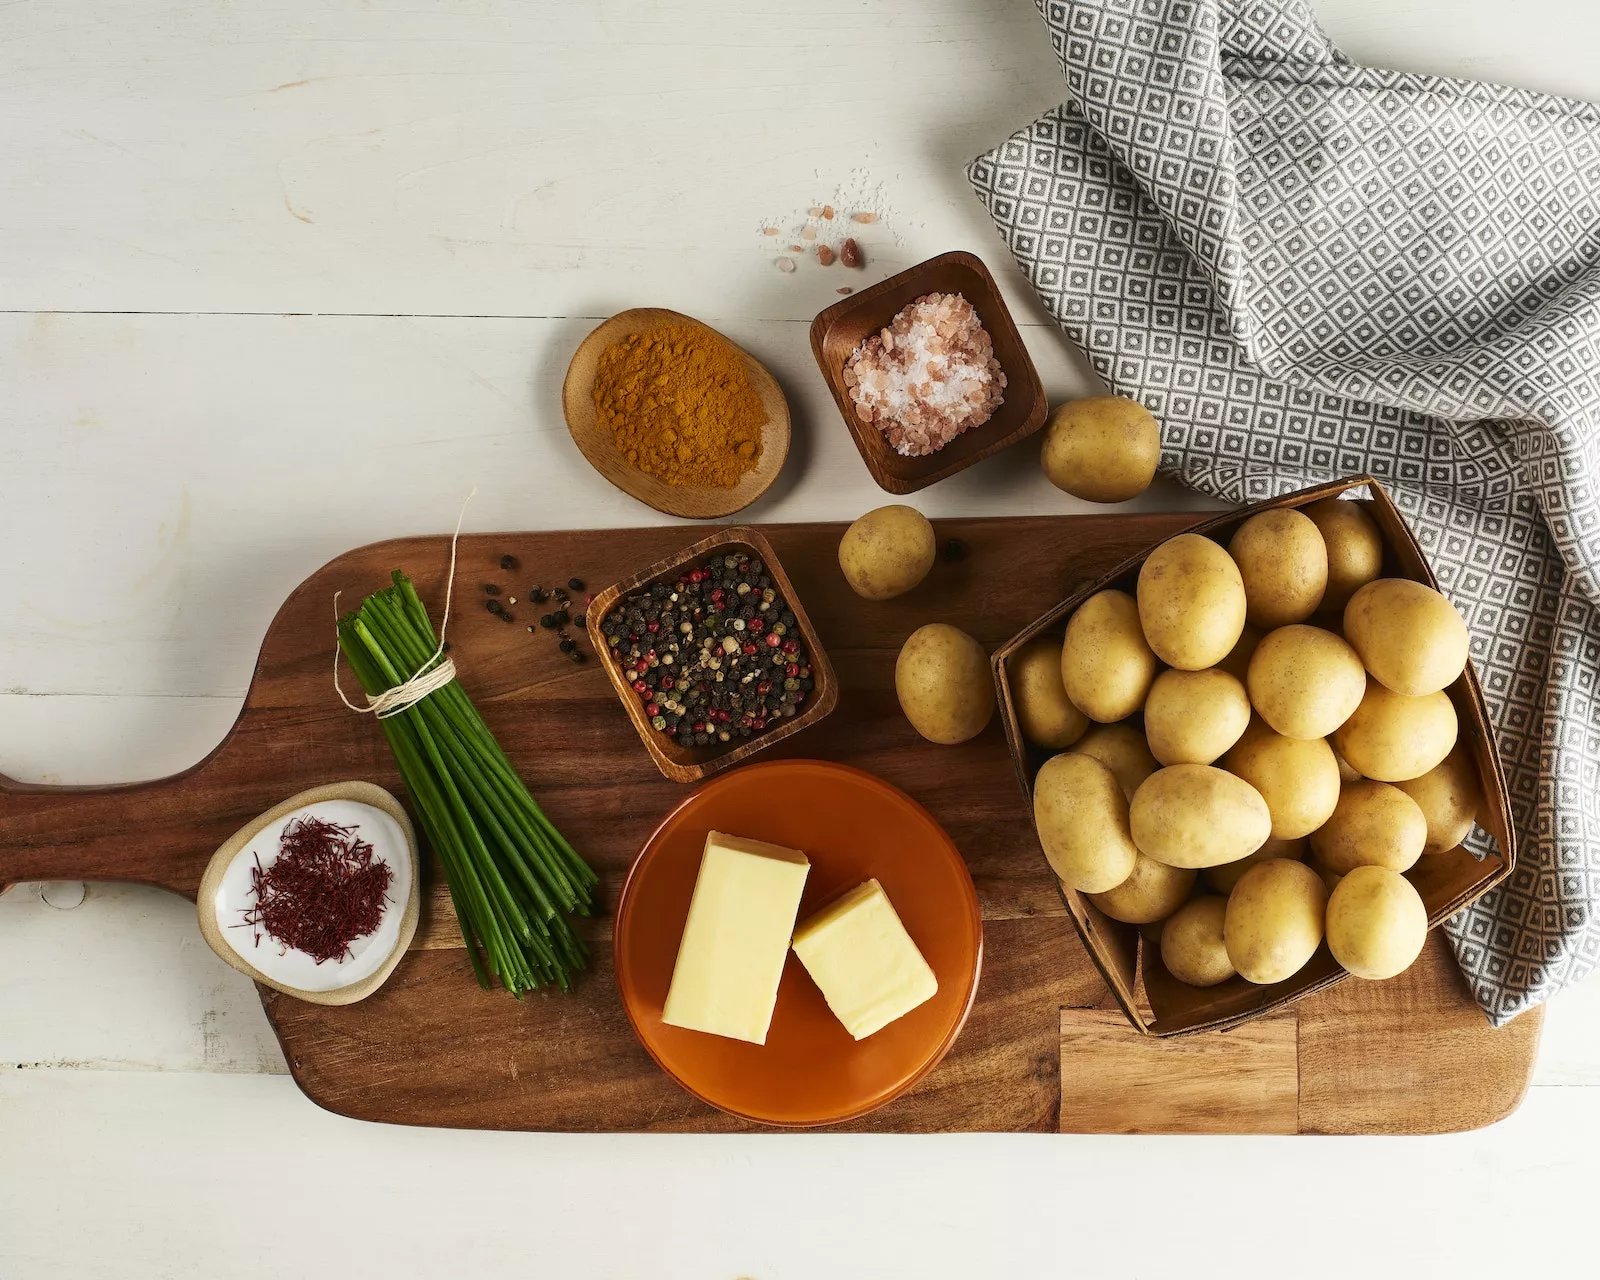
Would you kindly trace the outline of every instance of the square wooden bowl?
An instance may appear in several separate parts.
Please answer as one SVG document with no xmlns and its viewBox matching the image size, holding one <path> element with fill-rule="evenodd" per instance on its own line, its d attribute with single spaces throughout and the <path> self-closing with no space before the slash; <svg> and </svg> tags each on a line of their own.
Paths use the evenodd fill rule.
<svg viewBox="0 0 1600 1280">
<path fill-rule="evenodd" d="M 745 759 L 819 721 L 835 708 L 838 698 L 837 677 L 796 592 L 767 539 L 754 528 L 746 526 L 724 529 L 598 593 L 587 610 L 586 628 L 591 643 L 639 735 L 662 774 L 675 782 L 694 783 L 741 763 Z M 602 630 L 605 619 L 627 597 L 658 582 L 671 582 L 715 557 L 741 552 L 762 560 L 770 573 L 775 587 L 795 616 L 798 630 L 810 657 L 814 687 L 798 714 L 749 738 L 700 748 L 686 748 L 652 726 L 641 701 L 623 674 L 621 663 L 614 656 Z"/>
<path fill-rule="evenodd" d="M 1130 1021 L 1143 1034 L 1167 1036 L 1234 1027 L 1348 978 L 1324 942 L 1305 967 L 1284 982 L 1259 987 L 1238 977 L 1205 990 L 1180 983 L 1163 966 L 1158 946 L 1141 942 L 1140 928 L 1110 919 L 1088 897 L 1057 883 L 1088 952 Z M 1479 861 L 1464 847 L 1424 857 L 1406 874 L 1423 899 L 1431 929 L 1506 879 L 1515 865 L 1515 841 L 1505 779 L 1477 676 L 1470 663 L 1448 691 L 1458 715 L 1459 741 L 1474 762 L 1484 801 L 1477 820 L 1493 837 L 1499 852 Z M 1372 496 L 1362 504 L 1385 538 L 1384 576 L 1410 578 L 1436 588 L 1437 581 L 1398 510 L 1372 476 L 1358 476 L 1306 489 L 1199 522 L 1189 530 L 1224 543 L 1244 520 L 1264 509 L 1301 507 L 1364 485 Z M 1032 813 L 1033 777 L 1052 752 L 1027 743 L 1021 735 L 1010 687 L 1010 661 L 1020 648 L 1039 634 L 1062 635 L 1067 619 L 1086 598 L 1109 587 L 1135 593 L 1137 575 L 1153 544 L 1057 605 L 997 650 L 991 659 L 1002 719 L 1018 781 Z M 1146 1009 L 1139 1000 L 1137 986 L 1141 966 Z"/>
<path fill-rule="evenodd" d="M 882 490 L 905 495 L 929 486 L 1036 432 L 1045 423 L 1048 407 L 1042 383 L 1003 298 L 985 264 L 972 253 L 954 250 L 923 262 L 839 302 L 817 315 L 810 329 L 813 354 L 867 468 Z M 844 381 L 845 363 L 865 338 L 888 326 L 897 313 L 923 295 L 934 293 L 960 293 L 973 307 L 992 340 L 996 358 L 1007 379 L 1003 403 L 986 424 L 967 430 L 932 455 L 908 458 L 897 453 L 877 426 L 859 420 Z"/>
</svg>

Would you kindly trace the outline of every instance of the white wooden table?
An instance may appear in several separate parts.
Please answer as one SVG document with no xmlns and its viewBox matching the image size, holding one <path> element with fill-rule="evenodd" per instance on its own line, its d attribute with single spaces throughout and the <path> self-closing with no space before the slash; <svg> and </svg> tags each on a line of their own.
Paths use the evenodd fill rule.
<svg viewBox="0 0 1600 1280">
<path fill-rule="evenodd" d="M 841 267 L 778 273 L 771 256 L 812 204 L 871 209 L 868 280 L 957 245 L 977 250 L 1003 279 L 1052 396 L 1087 389 L 1089 376 L 1032 302 L 960 175 L 963 162 L 1059 99 L 1059 72 L 1027 0 L 828 0 L 788 9 L 726 0 L 281 1 L 272 7 L 135 0 L 17 0 L 0 8 L 0 773 L 29 781 L 110 782 L 175 772 L 209 751 L 237 713 L 260 636 L 283 594 L 328 557 L 367 540 L 446 528 L 474 484 L 470 528 L 527 528 L 658 523 L 592 473 L 565 436 L 557 389 L 570 350 L 596 319 L 629 305 L 670 305 L 712 321 L 762 357 L 790 391 L 798 433 L 788 470 L 752 519 L 851 518 L 878 500 L 811 367 L 805 325 L 847 279 Z M 0 1277 L 221 1277 L 514 1274 L 681 1277 L 929 1276 L 1164 1273 L 1185 1258 L 1202 1275 L 1229 1265 L 1229 1233 L 1249 1211 L 1252 1258 L 1280 1246 L 1297 1275 L 1486 1274 L 1536 1261 L 1593 1273 L 1584 1241 L 1600 1170 L 1600 980 L 1553 1003 L 1535 1087 L 1519 1113 L 1487 1133 L 1421 1140 L 762 1137 L 596 1138 L 419 1131 L 356 1124 L 319 1112 L 293 1089 L 251 987 L 207 952 L 186 902 L 124 886 L 20 886 L 0 901 Z M 1600 9 L 1583 0 L 1320 0 L 1328 30 L 1356 58 L 1600 98 Z M 930 515 L 1069 511 L 1023 448 L 925 493 Z M 1183 502 L 1167 488 L 1142 505 Z"/>
</svg>

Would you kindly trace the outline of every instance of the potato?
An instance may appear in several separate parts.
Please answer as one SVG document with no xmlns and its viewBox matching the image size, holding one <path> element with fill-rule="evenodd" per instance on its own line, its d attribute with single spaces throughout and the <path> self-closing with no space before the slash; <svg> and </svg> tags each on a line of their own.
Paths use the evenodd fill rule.
<svg viewBox="0 0 1600 1280">
<path fill-rule="evenodd" d="M 1136 728 L 1126 724 L 1108 724 L 1094 726 L 1074 745 L 1073 750 L 1098 760 L 1111 771 L 1129 802 L 1137 789 L 1159 766 L 1149 750 L 1145 738 Z"/>
<path fill-rule="evenodd" d="M 1330 895 L 1343 878 L 1341 874 L 1334 872 L 1313 855 L 1304 860 L 1318 875 Z"/>
<path fill-rule="evenodd" d="M 1137 580 L 1138 615 L 1149 647 L 1164 663 L 1183 670 L 1199 670 L 1219 664 L 1238 643 L 1245 623 L 1246 601 L 1244 587 L 1237 565 L 1220 545 L 1200 534 L 1180 534 L 1159 545 L 1144 562 Z"/>
<path fill-rule="evenodd" d="M 1326 915 L 1327 940 L 1334 957 L 1352 976 L 1381 981 L 1402 973 L 1417 959 L 1426 941 L 1428 925 L 1426 907 L 1414 886 L 1396 871 L 1375 865 L 1354 868 L 1342 879 L 1329 897 Z"/>
<path fill-rule="evenodd" d="M 1239 739 L 1250 721 L 1251 707 L 1243 685 L 1234 677 L 1216 667 L 1200 671 L 1165 670 L 1153 682 L 1144 706 L 1144 724 L 1151 754 L 1163 765 L 1182 763 L 1211 764 Z"/>
<path fill-rule="evenodd" d="M 1261 512 L 1245 520 L 1234 533 L 1227 547 L 1243 579 L 1249 624 L 1265 630 L 1303 621 L 1319 608 L 1328 580 L 1328 559 L 1322 535 L 1310 518 L 1295 509 L 1281 508 Z"/>
<path fill-rule="evenodd" d="M 994 691 L 985 650 L 974 638 L 949 624 L 935 623 L 921 627 L 908 638 L 898 656 L 895 672 L 896 692 L 902 709 L 919 735 L 938 744 L 957 744 L 978 735 L 988 724 L 994 709 Z"/>
<path fill-rule="evenodd" d="M 1243 684 L 1247 681 L 1248 665 L 1263 636 L 1262 632 L 1246 623 L 1236 644 L 1226 657 L 1217 664 L 1218 668 L 1231 674 Z"/>
<path fill-rule="evenodd" d="M 1124 719 L 1141 708 L 1156 673 L 1157 661 L 1141 630 L 1138 608 L 1133 598 L 1121 591 L 1106 590 L 1089 597 L 1074 613 L 1067 626 L 1061 661 L 1063 683 L 1069 699 L 1091 720 L 1107 723 Z"/>
<path fill-rule="evenodd" d="M 1203 873 L 1204 878 L 1209 886 L 1224 896 L 1230 893 L 1244 873 L 1259 863 L 1274 858 L 1286 858 L 1297 861 L 1304 860 L 1308 845 L 1304 838 L 1286 840 L 1270 837 L 1258 850 L 1235 862 L 1207 868 Z"/>
<path fill-rule="evenodd" d="M 1247 677 L 1250 704 L 1275 731 L 1291 738 L 1323 739 L 1346 720 L 1358 706 L 1365 692 L 1366 674 L 1355 650 L 1340 637 L 1315 625 L 1286 625 L 1265 635 L 1250 660 Z"/>
<path fill-rule="evenodd" d="M 1067 696 L 1062 678 L 1062 642 L 1056 637 L 1046 635 L 1037 637 L 1018 650 L 1008 664 L 1010 687 L 1020 730 L 1024 738 L 1039 746 L 1058 750 L 1072 745 L 1085 733 L 1089 721 Z"/>
<path fill-rule="evenodd" d="M 1081 499 L 1105 503 L 1123 502 L 1143 492 L 1153 480 L 1160 454 L 1160 433 L 1155 418 L 1139 402 L 1116 396 L 1099 396 L 1073 400 L 1056 407 L 1050 414 L 1041 449 L 1041 466 L 1053 485 Z"/>
<path fill-rule="evenodd" d="M 1136 847 L 1147 856 L 1173 867 L 1202 868 L 1235 861 L 1258 849 L 1271 833 L 1271 818 L 1265 801 L 1252 786 L 1224 770 L 1201 764 L 1175 764 L 1156 771 L 1137 789 L 1129 806 L 1130 827 Z"/>
<path fill-rule="evenodd" d="M 936 559 L 936 538 L 931 524 L 919 511 L 907 505 L 895 504 L 871 510 L 852 523 L 839 543 L 838 556 L 841 569 L 853 592 L 868 600 L 883 600 L 898 596 L 919 585 L 930 571 Z"/>
<path fill-rule="evenodd" d="M 1465 623 L 1450 602 L 1440 593 L 1423 584 L 1400 578 L 1380 578 L 1361 587 L 1351 598 L 1344 611 L 1344 633 L 1370 674 L 1392 692 L 1412 696 L 1422 696 L 1444 689 L 1460 676 L 1468 658 L 1469 638 Z"/>
<path fill-rule="evenodd" d="M 1335 497 L 1321 500 L 1300 509 L 1317 525 L 1325 544 L 1328 567 L 1327 585 L 1320 608 L 1342 611 L 1354 591 L 1381 575 L 1384 549 L 1381 532 L 1359 502 Z"/>
<path fill-rule="evenodd" d="M 1385 866 L 1398 872 L 1409 869 L 1422 854 L 1427 832 L 1426 820 L 1417 804 L 1398 787 L 1370 779 L 1343 785 L 1337 806 L 1328 821 L 1310 836 L 1310 845 L 1318 861 L 1334 874 L 1345 875 L 1359 865 Z"/>
<path fill-rule="evenodd" d="M 1192 987 L 1211 987 L 1234 976 L 1236 972 L 1228 954 L 1224 939 L 1226 900 L 1222 897 L 1207 895 L 1195 899 L 1181 908 L 1165 922 L 1160 935 L 1160 952 L 1163 963 L 1172 976 Z"/>
<path fill-rule="evenodd" d="M 1083 893 L 1102 893 L 1117 887 L 1132 875 L 1138 858 L 1129 830 L 1128 804 L 1110 770 L 1089 756 L 1069 752 L 1047 760 L 1034 779 L 1034 818 L 1040 841 L 1050 865 L 1064 884 Z"/>
<path fill-rule="evenodd" d="M 1425 855 L 1443 853 L 1455 848 L 1467 837 L 1475 823 L 1482 798 L 1477 770 L 1459 743 L 1439 765 L 1416 778 L 1399 781 L 1395 785 L 1409 796 L 1420 808 L 1427 823 L 1427 835 L 1422 851 Z"/>
<path fill-rule="evenodd" d="M 1357 771 L 1341 756 L 1335 751 L 1335 759 L 1338 766 L 1341 782 L 1351 782 L 1360 780 L 1363 776 Z"/>
<path fill-rule="evenodd" d="M 1230 961 L 1243 978 L 1258 985 L 1275 983 L 1293 976 L 1311 959 L 1322 939 L 1327 890 L 1315 871 L 1299 862 L 1282 859 L 1267 860 L 1247 871 L 1227 899 L 1223 936 Z"/>
<path fill-rule="evenodd" d="M 1252 786 L 1264 799 L 1271 817 L 1271 836 L 1282 841 L 1302 838 L 1321 826 L 1334 811 L 1339 799 L 1339 775 L 1333 752 L 1324 739 L 1294 739 L 1277 733 L 1260 720 L 1254 720 L 1236 745 L 1223 757 L 1222 766 Z"/>
<path fill-rule="evenodd" d="M 1332 735 L 1333 748 L 1363 777 L 1394 783 L 1419 777 L 1440 763 L 1457 742 L 1458 723 L 1455 709 L 1447 694 L 1441 691 L 1422 696 L 1395 694 L 1369 675 L 1366 691 L 1358 708 Z"/>
<path fill-rule="evenodd" d="M 1198 874 L 1195 870 L 1170 867 L 1139 854 L 1132 872 L 1126 880 L 1109 890 L 1087 896 L 1104 913 L 1114 919 L 1131 924 L 1149 924 L 1163 920 L 1179 908 L 1189 896 Z"/>
</svg>

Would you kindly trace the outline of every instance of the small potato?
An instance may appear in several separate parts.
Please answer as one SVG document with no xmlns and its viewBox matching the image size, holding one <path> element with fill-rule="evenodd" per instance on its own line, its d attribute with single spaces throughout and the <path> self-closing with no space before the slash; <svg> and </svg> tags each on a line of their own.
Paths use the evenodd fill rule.
<svg viewBox="0 0 1600 1280">
<path fill-rule="evenodd" d="M 1295 739 L 1279 734 L 1257 719 L 1222 760 L 1223 767 L 1251 785 L 1263 797 L 1271 816 L 1271 836 L 1282 841 L 1303 838 L 1322 825 L 1334 811 L 1339 799 L 1339 775 L 1333 752 L 1324 739 Z"/>
<path fill-rule="evenodd" d="M 1426 941 L 1428 923 L 1425 905 L 1414 886 L 1396 871 L 1376 866 L 1361 866 L 1347 873 L 1329 896 L 1326 917 L 1327 940 L 1334 957 L 1352 976 L 1381 981 L 1401 974 L 1417 959 Z"/>
<path fill-rule="evenodd" d="M 1138 857 L 1129 832 L 1128 805 L 1110 771 L 1096 760 L 1082 754 L 1068 753 L 1049 758 L 1035 777 L 1033 806 L 1036 828 L 1048 862 L 1065 885 L 1082 893 L 1103 893 L 1120 885 L 1133 873 Z"/>
<path fill-rule="evenodd" d="M 1381 782 L 1365 780 L 1344 785 L 1332 817 L 1310 836 L 1310 845 L 1319 863 L 1337 875 L 1345 875 L 1358 865 L 1384 866 L 1398 872 L 1408 870 L 1421 856 L 1427 833 L 1426 821 L 1418 805 L 1398 787 Z"/>
<path fill-rule="evenodd" d="M 1160 430 L 1152 414 L 1137 401 L 1115 396 L 1100 396 L 1073 400 L 1056 407 L 1050 414 L 1041 449 L 1041 464 L 1050 483 L 1074 496 L 1093 502 L 1112 503 L 1129 500 L 1143 492 L 1153 480 L 1160 455 Z"/>
<path fill-rule="evenodd" d="M 932 568 L 936 557 L 936 538 L 930 522 L 910 505 L 893 504 L 869 511 L 851 524 L 841 540 L 838 551 L 840 567 L 853 592 L 868 600 L 884 600 L 903 594 L 921 583 Z"/>
<path fill-rule="evenodd" d="M 1303 621 L 1318 609 L 1328 581 L 1328 562 L 1325 544 L 1317 525 L 1299 510 L 1280 508 L 1260 512 L 1241 523 L 1229 543 L 1228 551 L 1237 564 L 1243 581 L 1250 624 L 1265 630 Z"/>
<path fill-rule="evenodd" d="M 1173 867 L 1202 868 L 1235 861 L 1258 849 L 1271 833 L 1271 818 L 1265 801 L 1252 786 L 1224 770 L 1201 764 L 1178 764 L 1159 769 L 1138 788 L 1129 807 L 1129 822 L 1136 848 L 1149 857 Z"/>
<path fill-rule="evenodd" d="M 1392 692 L 1370 676 L 1359 708 L 1331 735 L 1334 748 L 1362 777 L 1389 782 L 1406 781 L 1420 776 L 1439 764 L 1456 744 L 1458 729 L 1457 713 L 1447 694 L 1441 691 L 1422 696 L 1408 696 Z"/>
<path fill-rule="evenodd" d="M 918 733 L 934 743 L 953 744 L 965 742 L 983 731 L 994 711 L 994 693 L 986 652 L 974 638 L 949 624 L 936 623 L 923 626 L 909 636 L 898 656 L 895 672 L 896 691 L 902 710 Z"/>
<path fill-rule="evenodd" d="M 1327 890 L 1316 872 L 1300 862 L 1272 858 L 1246 872 L 1227 899 L 1224 928 L 1224 938 L 1229 958 L 1239 974 L 1252 983 L 1263 985 L 1280 982 L 1299 972 L 1315 953 L 1323 935 Z"/>
<path fill-rule="evenodd" d="M 1126 880 L 1108 891 L 1088 895 L 1091 901 L 1104 913 L 1114 919 L 1131 924 L 1150 924 L 1166 919 L 1186 901 L 1194 885 L 1198 873 L 1191 869 L 1172 868 L 1139 854 L 1133 871 Z"/>
<path fill-rule="evenodd" d="M 1124 592 L 1107 589 L 1088 598 L 1074 613 L 1067 626 L 1060 666 L 1067 696 L 1091 720 L 1107 723 L 1124 719 L 1141 709 L 1157 669 L 1156 657 L 1144 637 L 1135 600 Z"/>
<path fill-rule="evenodd" d="M 1482 797 L 1477 770 L 1459 743 L 1439 765 L 1416 778 L 1401 781 L 1394 784 L 1412 799 L 1422 811 L 1427 825 L 1427 837 L 1422 851 L 1425 855 L 1443 853 L 1455 848 L 1467 837 L 1475 823 Z"/>
<path fill-rule="evenodd" d="M 1461 675 L 1468 657 L 1469 639 L 1464 621 L 1444 595 L 1423 584 L 1401 578 L 1381 578 L 1364 585 L 1351 598 L 1344 611 L 1344 634 L 1372 676 L 1392 692 L 1417 697 L 1445 689 Z"/>
<path fill-rule="evenodd" d="M 1160 951 L 1162 962 L 1173 977 L 1191 986 L 1200 987 L 1214 986 L 1234 976 L 1236 971 L 1229 957 L 1224 938 L 1224 926 L 1227 904 L 1223 897 L 1207 895 L 1195 899 L 1181 908 L 1167 920 L 1160 933 Z"/>
<path fill-rule="evenodd" d="M 1247 623 L 1242 630 L 1240 637 L 1231 651 L 1216 667 L 1232 675 L 1243 684 L 1247 681 L 1248 665 L 1263 637 L 1263 633 Z"/>
<path fill-rule="evenodd" d="M 1367 677 L 1356 651 L 1341 638 L 1319 627 L 1301 624 L 1284 626 L 1265 635 L 1250 660 L 1247 683 L 1251 705 L 1274 730 L 1291 738 L 1323 739 L 1352 715 L 1364 695 Z"/>
<path fill-rule="evenodd" d="M 1020 729 L 1024 738 L 1036 745 L 1056 750 L 1071 746 L 1085 733 L 1089 721 L 1068 697 L 1062 679 L 1062 642 L 1054 636 L 1039 636 L 1021 648 L 1008 662 L 1010 687 Z"/>
<path fill-rule="evenodd" d="M 1210 764 L 1234 745 L 1249 723 L 1252 708 L 1243 686 L 1235 677 L 1216 667 L 1200 671 L 1165 670 L 1154 680 L 1144 706 L 1144 722 L 1151 754 L 1163 765 L 1182 763 Z"/>
<path fill-rule="evenodd" d="M 1144 736 L 1133 726 L 1126 724 L 1107 724 L 1093 726 L 1073 747 L 1073 751 L 1093 757 L 1111 770 L 1128 801 L 1147 778 L 1157 770 L 1158 764 L 1149 750 Z"/>
<path fill-rule="evenodd" d="M 1301 509 L 1316 525 L 1323 537 L 1328 563 L 1328 579 L 1321 606 L 1325 610 L 1342 610 L 1356 590 L 1379 577 L 1382 571 L 1384 546 L 1381 533 L 1360 502 L 1335 498 L 1322 499 Z"/>
<path fill-rule="evenodd" d="M 1244 873 L 1257 864 L 1275 858 L 1286 858 L 1297 861 L 1304 861 L 1307 849 L 1306 839 L 1282 840 L 1272 836 L 1254 853 L 1235 862 L 1207 868 L 1203 873 L 1204 879 L 1210 887 L 1225 896 L 1230 893 Z"/>
<path fill-rule="evenodd" d="M 1184 670 L 1199 670 L 1219 664 L 1238 643 L 1245 623 L 1246 598 L 1238 567 L 1221 545 L 1199 534 L 1180 534 L 1159 545 L 1146 560 L 1139 573 L 1137 585 L 1138 614 L 1147 643 L 1163 663 Z"/>
</svg>

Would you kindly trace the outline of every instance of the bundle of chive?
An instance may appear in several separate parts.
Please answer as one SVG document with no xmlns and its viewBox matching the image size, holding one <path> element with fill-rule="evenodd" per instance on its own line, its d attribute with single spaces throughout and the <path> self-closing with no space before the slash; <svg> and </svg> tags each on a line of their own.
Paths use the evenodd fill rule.
<svg viewBox="0 0 1600 1280">
<path fill-rule="evenodd" d="M 488 990 L 492 973 L 513 996 L 553 983 L 569 989 L 571 972 L 584 967 L 586 951 L 567 914 L 590 915 L 597 877 L 544 815 L 464 691 L 453 680 L 398 713 L 379 717 L 424 829 L 445 870 L 449 891 L 479 984 Z M 402 684 L 432 664 L 440 643 L 411 581 L 396 569 L 392 586 L 367 597 L 358 611 L 341 615 L 338 624 L 339 647 L 370 698 Z"/>
</svg>

